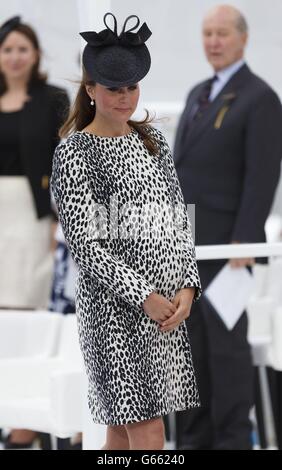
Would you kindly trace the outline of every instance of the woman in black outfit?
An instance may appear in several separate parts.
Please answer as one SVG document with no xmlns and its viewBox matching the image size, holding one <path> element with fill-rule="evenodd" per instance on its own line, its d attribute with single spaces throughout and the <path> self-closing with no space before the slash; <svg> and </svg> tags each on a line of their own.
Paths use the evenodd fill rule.
<svg viewBox="0 0 282 470">
<path fill-rule="evenodd" d="M 49 177 L 51 173 L 53 151 L 59 142 L 58 131 L 68 111 L 69 103 L 65 90 L 46 84 L 46 77 L 39 72 L 41 55 L 39 43 L 35 33 L 30 26 L 22 23 L 20 17 L 14 17 L 0 27 L 0 218 L 1 222 L 0 245 L 0 308 L 33 309 L 47 306 L 52 272 L 52 255 L 51 251 L 52 231 L 52 215 L 49 188 Z M 30 435 L 25 431 L 10 434 L 10 443 L 22 447 L 30 442 Z"/>
</svg>

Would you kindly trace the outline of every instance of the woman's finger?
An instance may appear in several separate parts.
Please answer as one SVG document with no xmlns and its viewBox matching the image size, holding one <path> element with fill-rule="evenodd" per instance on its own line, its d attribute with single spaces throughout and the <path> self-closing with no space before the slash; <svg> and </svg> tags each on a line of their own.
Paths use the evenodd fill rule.
<svg viewBox="0 0 282 470">
<path fill-rule="evenodd" d="M 177 322 L 179 321 L 175 322 L 172 324 L 166 327 L 161 326 L 160 329 L 161 332 L 165 332 L 174 330 L 174 329 L 178 327 L 181 322 Z"/>
<path fill-rule="evenodd" d="M 171 317 L 174 313 L 169 310 L 165 312 L 164 315 L 165 316 L 164 320 L 165 320 Z"/>
<path fill-rule="evenodd" d="M 165 320 L 163 324 L 163 326 L 169 326 L 176 322 L 176 321 L 180 321 L 178 320 L 182 318 L 181 317 L 183 312 L 183 307 L 179 307 L 175 313 L 168 319 Z"/>
</svg>

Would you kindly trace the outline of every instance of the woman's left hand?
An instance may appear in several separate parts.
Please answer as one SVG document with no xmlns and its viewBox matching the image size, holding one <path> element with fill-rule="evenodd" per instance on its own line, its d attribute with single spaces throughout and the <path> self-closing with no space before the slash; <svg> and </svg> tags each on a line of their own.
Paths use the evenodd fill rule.
<svg viewBox="0 0 282 470">
<path fill-rule="evenodd" d="M 195 288 L 191 287 L 192 288 L 185 288 L 178 291 L 175 296 L 172 302 L 177 308 L 176 312 L 168 319 L 163 322 L 160 327 L 160 331 L 164 332 L 173 330 L 178 326 L 186 319 L 189 317 L 191 308 L 195 293 Z"/>
</svg>

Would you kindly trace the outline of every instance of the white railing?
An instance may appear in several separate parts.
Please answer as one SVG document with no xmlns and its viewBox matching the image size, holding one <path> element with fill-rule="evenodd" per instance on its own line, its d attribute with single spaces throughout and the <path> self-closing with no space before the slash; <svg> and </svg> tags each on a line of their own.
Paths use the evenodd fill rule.
<svg viewBox="0 0 282 470">
<path fill-rule="evenodd" d="M 239 244 L 217 245 L 208 245 L 196 246 L 196 254 L 197 260 L 227 259 L 234 258 L 255 257 L 282 256 L 282 243 L 253 243 L 249 244 L 237 243 Z"/>
</svg>

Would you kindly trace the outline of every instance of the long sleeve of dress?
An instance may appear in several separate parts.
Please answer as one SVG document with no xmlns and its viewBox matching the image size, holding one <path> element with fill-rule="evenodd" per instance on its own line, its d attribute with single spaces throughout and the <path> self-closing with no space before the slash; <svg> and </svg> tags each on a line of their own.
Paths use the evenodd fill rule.
<svg viewBox="0 0 282 470">
<path fill-rule="evenodd" d="M 177 223 L 177 236 L 179 243 L 181 243 L 184 260 L 183 267 L 183 279 L 180 288 L 195 287 L 196 289 L 194 300 L 197 300 L 201 294 L 201 285 L 196 261 L 195 250 L 190 221 L 182 192 L 169 146 L 163 136 L 161 134 L 161 140 L 162 142 L 161 147 L 167 170 L 172 186 L 175 210 L 175 215 Z"/>
<path fill-rule="evenodd" d="M 106 249 L 101 246 L 101 240 L 94 237 L 91 228 L 91 214 L 96 203 L 89 181 L 89 177 L 84 159 L 84 154 L 73 144 L 63 142 L 56 150 L 54 157 L 51 187 L 56 203 L 61 224 L 72 255 L 80 270 L 82 270 L 88 275 L 95 278 L 114 294 L 119 296 L 133 307 L 141 307 L 143 302 L 151 292 L 155 291 L 155 287 L 147 282 L 144 278 L 127 265 L 121 260 L 111 255 Z"/>
</svg>

